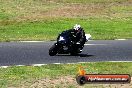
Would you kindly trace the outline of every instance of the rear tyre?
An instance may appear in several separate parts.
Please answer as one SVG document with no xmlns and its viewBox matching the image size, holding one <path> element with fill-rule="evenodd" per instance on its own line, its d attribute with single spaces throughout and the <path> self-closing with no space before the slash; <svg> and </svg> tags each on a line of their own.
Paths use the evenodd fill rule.
<svg viewBox="0 0 132 88">
<path fill-rule="evenodd" d="M 49 55 L 52 56 L 56 55 L 57 53 L 57 48 L 55 44 L 49 49 Z"/>
</svg>

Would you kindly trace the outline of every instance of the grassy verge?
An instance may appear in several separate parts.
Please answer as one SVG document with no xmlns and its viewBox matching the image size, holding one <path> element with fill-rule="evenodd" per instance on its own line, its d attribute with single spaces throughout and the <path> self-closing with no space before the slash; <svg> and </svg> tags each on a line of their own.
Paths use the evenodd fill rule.
<svg viewBox="0 0 132 88">
<path fill-rule="evenodd" d="M 1 88 L 10 87 L 19 87 L 23 85 L 25 85 L 29 88 L 29 86 L 38 80 L 47 78 L 52 79 L 59 77 L 70 76 L 68 77 L 72 76 L 74 78 L 78 71 L 78 67 L 80 66 L 84 66 L 87 73 L 106 74 L 128 74 L 132 75 L 132 63 L 130 62 L 98 62 L 95 63 L 93 62 L 89 63 L 77 64 L 64 64 L 58 65 L 52 64 L 46 65 L 39 67 L 28 66 L 20 67 L 13 66 L 13 67 L 4 68 L 0 68 L 0 86 Z"/>
<path fill-rule="evenodd" d="M 132 7 L 131 0 L 60 0 L 52 0 L 48 1 L 38 0 L 9 0 L 3 1 L 5 0 L 1 1 L 0 2 L 0 41 L 9 41 L 30 40 L 55 40 L 58 34 L 62 31 L 73 27 L 73 25 L 77 23 L 83 25 L 81 26 L 85 29 L 86 33 L 90 33 L 92 35 L 93 39 L 113 39 L 122 38 L 131 39 L 132 37 L 132 30 L 131 32 L 132 26 L 132 11 L 131 13 Z"/>
<path fill-rule="evenodd" d="M 21 23 L 13 22 L 1 22 L 0 31 L 0 41 L 11 41 L 28 40 L 55 40 L 58 34 L 62 31 L 67 29 L 72 28 L 73 25 L 77 23 L 81 24 L 84 29 L 86 33 L 90 33 L 91 34 L 93 39 L 113 39 L 124 38 L 128 39 L 132 38 L 132 34 L 131 27 L 132 29 L 131 20 L 130 18 L 125 20 L 119 19 L 112 19 L 114 20 L 109 19 L 91 18 L 87 19 L 75 18 L 77 19 L 71 18 L 59 18 L 57 19 L 51 19 L 43 21 L 31 22 L 19 22 Z"/>
</svg>

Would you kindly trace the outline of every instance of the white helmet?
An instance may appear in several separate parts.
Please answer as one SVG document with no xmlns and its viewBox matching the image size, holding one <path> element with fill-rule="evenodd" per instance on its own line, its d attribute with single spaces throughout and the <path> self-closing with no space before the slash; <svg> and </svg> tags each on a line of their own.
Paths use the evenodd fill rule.
<svg viewBox="0 0 132 88">
<path fill-rule="evenodd" d="M 82 27 L 80 25 L 76 24 L 73 29 L 76 30 L 78 30 Z"/>
</svg>

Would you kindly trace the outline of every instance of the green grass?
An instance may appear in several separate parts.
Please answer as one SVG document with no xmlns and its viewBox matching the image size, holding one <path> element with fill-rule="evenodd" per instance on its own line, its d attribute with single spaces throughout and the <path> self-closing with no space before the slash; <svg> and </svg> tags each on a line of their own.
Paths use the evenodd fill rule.
<svg viewBox="0 0 132 88">
<path fill-rule="evenodd" d="M 74 19 L 72 18 L 63 18 L 59 19 L 51 19 L 43 21 L 33 22 L 19 22 L 21 23 L 13 22 L 15 23 L 6 21 L 1 22 L 0 31 L 0 40 L 3 41 L 11 41 L 28 40 L 55 40 L 58 34 L 62 31 L 73 27 L 73 25 L 77 23 L 81 24 L 84 29 L 86 33 L 90 33 L 91 34 L 93 39 L 110 39 L 125 38 L 129 39 L 132 38 L 132 33 L 131 29 L 132 27 L 131 22 L 131 18 L 125 20 L 121 19 L 112 19 L 114 20 L 108 19 L 104 19 L 96 18 L 98 19 L 92 18 L 87 19 L 79 18 Z"/>
<path fill-rule="evenodd" d="M 39 79 L 48 78 L 55 78 L 61 76 L 70 76 L 70 75 L 75 77 L 78 72 L 78 68 L 79 66 L 83 66 L 85 69 L 87 73 L 94 74 L 128 74 L 132 75 L 132 63 L 128 62 L 97 62 L 96 63 L 92 62 L 91 63 L 79 64 L 64 64 L 58 65 L 52 64 L 46 65 L 39 67 L 35 66 L 37 67 L 28 66 L 18 67 L 14 66 L 6 68 L 0 68 L 0 86 L 1 88 L 8 87 L 19 87 L 21 83 L 25 82 L 26 81 L 30 82 L 31 84 Z M 25 83 L 24 85 L 26 85 Z"/>
<path fill-rule="evenodd" d="M 73 25 L 77 23 L 81 24 L 84 29 L 86 33 L 90 33 L 92 35 L 92 39 L 99 39 L 104 40 L 122 38 L 131 39 L 132 37 L 132 27 L 132 23 L 131 6 L 132 6 L 129 0 L 53 0 L 49 1 L 37 0 L 5 0 L 7 1 L 2 0 L 0 3 L 0 41 L 9 41 L 30 40 L 56 40 L 57 35 L 62 31 L 73 27 Z M 77 6 L 78 5 L 82 8 L 78 8 Z M 69 14 L 71 15 L 67 15 L 67 13 Z M 86 11 L 86 13 L 83 12 Z M 91 14 L 93 15 L 88 15 Z"/>
</svg>

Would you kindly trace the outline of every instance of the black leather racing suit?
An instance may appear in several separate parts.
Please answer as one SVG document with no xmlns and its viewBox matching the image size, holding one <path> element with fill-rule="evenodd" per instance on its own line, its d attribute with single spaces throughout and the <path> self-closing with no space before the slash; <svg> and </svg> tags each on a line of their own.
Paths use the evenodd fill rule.
<svg viewBox="0 0 132 88">
<path fill-rule="evenodd" d="M 86 41 L 85 33 L 83 29 L 84 28 L 79 28 L 81 29 L 77 31 L 73 29 L 70 29 L 62 32 L 60 35 L 63 33 L 68 33 L 69 41 L 71 41 L 76 44 L 78 41 L 80 43 L 80 47 L 82 50 Z"/>
</svg>

